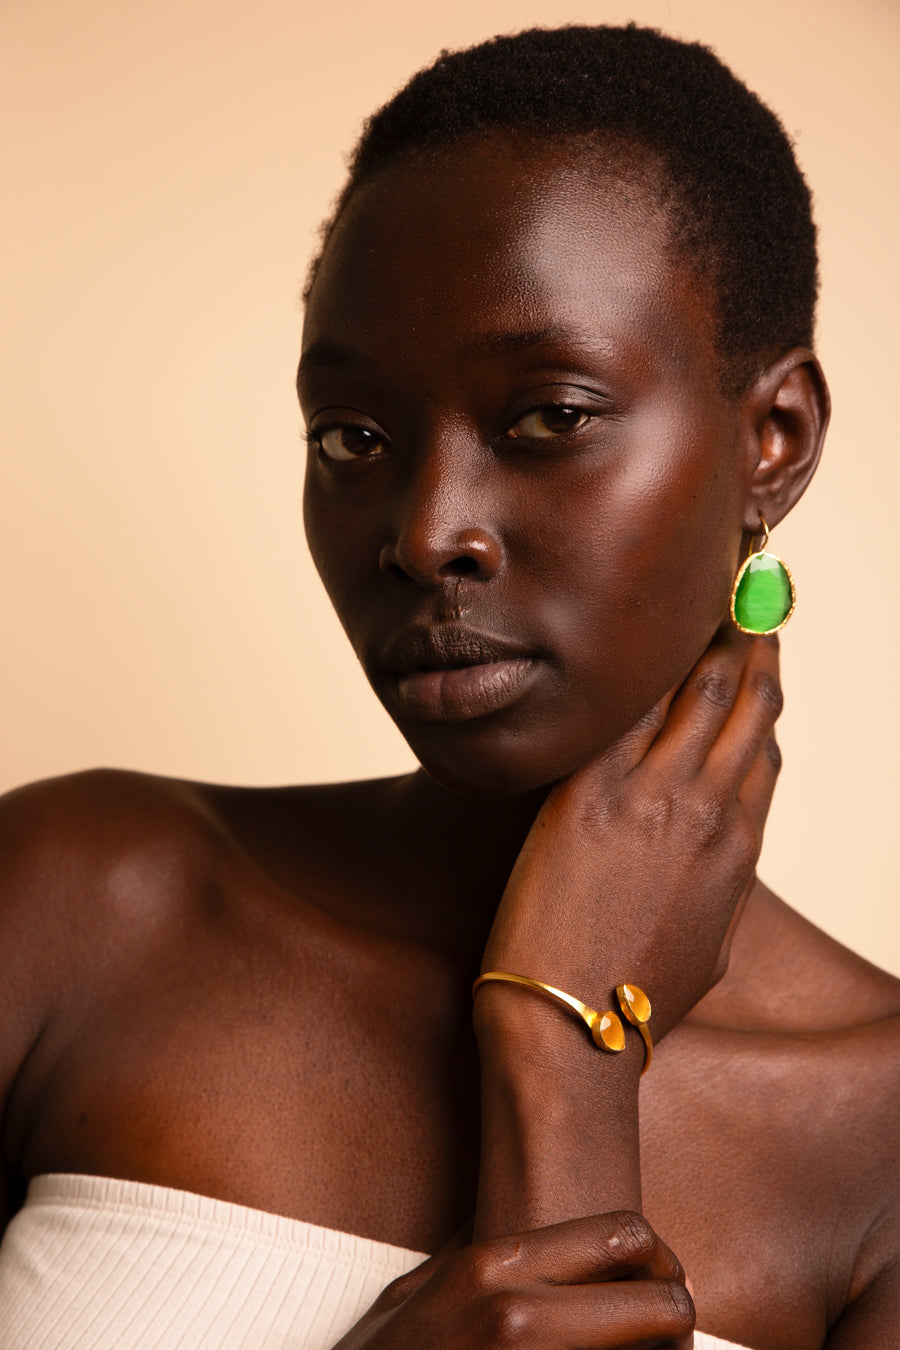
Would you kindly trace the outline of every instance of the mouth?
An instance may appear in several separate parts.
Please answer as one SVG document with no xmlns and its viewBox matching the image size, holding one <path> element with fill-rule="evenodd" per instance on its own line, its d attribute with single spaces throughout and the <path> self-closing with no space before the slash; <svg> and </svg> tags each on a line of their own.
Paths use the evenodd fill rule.
<svg viewBox="0 0 900 1350">
<path fill-rule="evenodd" d="M 387 672 L 389 697 L 399 713 L 414 720 L 434 722 L 466 721 L 497 711 L 514 703 L 527 690 L 540 664 L 535 655 L 504 639 L 452 624 L 416 625 L 405 630 L 387 644 L 382 654 L 382 667 Z"/>
</svg>

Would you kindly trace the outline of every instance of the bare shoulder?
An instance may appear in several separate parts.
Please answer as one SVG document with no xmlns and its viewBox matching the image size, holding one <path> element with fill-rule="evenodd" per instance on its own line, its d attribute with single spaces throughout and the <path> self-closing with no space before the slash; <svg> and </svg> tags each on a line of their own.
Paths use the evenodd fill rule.
<svg viewBox="0 0 900 1350">
<path fill-rule="evenodd" d="M 204 813 L 202 799 L 189 785 L 123 771 L 95 770 L 23 786 L 0 797 L 0 1104 L 6 1109 L 27 1063 L 61 1020 L 91 997 L 92 991 L 157 931 L 167 926 L 182 896 L 197 890 L 191 883 L 209 869 L 217 848 L 214 824 Z M 11 1206 L 6 1169 L 0 1187 L 0 1215 Z"/>
<path fill-rule="evenodd" d="M 797 1158 L 802 1154 L 822 1165 L 830 1158 L 834 1184 L 840 1176 L 849 1187 L 848 1202 L 868 1195 L 867 1215 L 878 1213 L 886 1202 L 900 1218 L 900 1156 L 896 1147 L 896 1123 L 900 1114 L 900 981 L 834 940 L 764 887 L 758 884 L 736 933 L 726 977 L 696 1009 L 698 1029 L 711 1031 L 727 1053 L 744 1062 L 769 1121 L 783 1128 L 782 1149 Z M 752 1056 L 734 1052 L 752 1046 Z"/>
<path fill-rule="evenodd" d="M 84 960 L 89 971 L 101 950 L 111 962 L 126 944 L 138 948 L 152 941 L 154 930 L 169 929 L 191 909 L 212 905 L 238 872 L 243 885 L 254 869 L 266 874 L 270 839 L 310 839 L 309 849 L 326 833 L 325 822 L 348 808 L 342 789 L 230 789 L 114 769 L 98 769 L 26 785 L 0 797 L 0 1016 L 6 1048 L 45 1016 L 47 1000 L 66 983 L 62 976 Z"/>
<path fill-rule="evenodd" d="M 0 1009 L 3 1031 L 3 1054 L 34 1031 L 34 1023 L 47 1016 L 47 1003 L 67 970 L 93 947 L 95 960 L 115 922 L 136 932 L 156 919 L 179 892 L 178 879 L 204 869 L 215 848 L 215 832 L 200 797 L 190 785 L 120 770 L 94 770 L 23 786 L 0 798 Z"/>
<path fill-rule="evenodd" d="M 770 1030 L 775 1032 L 826 1033 L 866 1026 L 900 1017 L 900 980 L 842 945 L 777 897 L 766 887 L 758 883 L 735 934 L 727 975 L 699 1008 L 703 1020 L 745 1030 Z"/>
<path fill-rule="evenodd" d="M 378 784 L 346 784 L 304 788 L 229 788 L 112 769 L 97 769 L 23 786 L 0 797 L 0 950 L 7 958 L 0 966 L 1 989 L 15 972 L 29 967 L 32 953 L 44 970 L 52 970 L 54 952 L 62 955 L 90 928 L 96 937 L 103 928 L 123 922 L 139 933 L 162 921 L 168 922 L 187 900 L 226 882 L 229 874 L 242 867 L 256 868 L 262 876 L 276 870 L 287 839 L 303 861 L 329 852 L 324 843 L 343 821 L 339 842 L 345 844 L 347 818 L 370 816 L 383 791 Z"/>
<path fill-rule="evenodd" d="M 129 893 L 194 857 L 200 841 L 213 839 L 213 822 L 205 811 L 201 795 L 191 784 L 120 770 L 98 769 L 26 785 L 0 797 L 0 909 L 8 920 L 21 908 L 27 910 L 33 922 L 64 898 L 70 904 L 80 896 L 85 902 Z"/>
<path fill-rule="evenodd" d="M 736 933 L 727 974 L 684 1025 L 684 1043 L 696 1051 L 689 1083 L 675 1085 L 690 1092 L 690 1109 L 699 1115 L 719 1199 L 728 1191 L 733 1212 L 747 1216 L 765 1202 L 771 1230 L 784 1228 L 784 1249 L 806 1252 L 805 1260 L 820 1269 L 822 1279 L 802 1276 L 812 1286 L 827 1290 L 826 1322 L 835 1326 L 835 1345 L 844 1345 L 843 1330 L 870 1306 L 872 1317 L 900 1317 L 900 1152 L 897 1148 L 897 1122 L 900 1117 L 900 981 L 842 946 L 759 885 Z M 876 1335 L 852 1340 L 845 1344 L 887 1344 Z M 721 1149 L 721 1137 L 729 1138 L 728 1163 Z M 746 1160 L 741 1168 L 733 1166 L 735 1156 Z"/>
</svg>

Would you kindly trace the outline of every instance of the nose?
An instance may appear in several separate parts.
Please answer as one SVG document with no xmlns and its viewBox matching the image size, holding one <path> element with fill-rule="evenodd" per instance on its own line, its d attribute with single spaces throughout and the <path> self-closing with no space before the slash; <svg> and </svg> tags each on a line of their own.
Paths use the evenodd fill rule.
<svg viewBox="0 0 900 1350">
<path fill-rule="evenodd" d="M 498 531 L 485 521 L 485 495 L 476 479 L 476 470 L 461 447 L 447 447 L 444 452 L 430 455 L 420 463 L 395 507 L 390 538 L 380 548 L 380 566 L 383 573 L 396 581 L 431 588 L 462 578 L 487 581 L 502 569 L 504 554 Z"/>
</svg>

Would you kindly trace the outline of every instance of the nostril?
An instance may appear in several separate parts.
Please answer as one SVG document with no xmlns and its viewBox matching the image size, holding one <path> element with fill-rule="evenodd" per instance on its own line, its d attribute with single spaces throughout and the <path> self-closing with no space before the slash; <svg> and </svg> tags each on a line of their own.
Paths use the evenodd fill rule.
<svg viewBox="0 0 900 1350">
<path fill-rule="evenodd" d="M 445 533 L 423 528 L 405 528 L 390 541 L 385 543 L 380 551 L 379 562 L 382 573 L 395 581 L 433 587 L 445 584 L 448 580 L 475 579 L 489 580 L 502 567 L 502 546 L 494 536 L 483 530 L 469 528 Z"/>
<path fill-rule="evenodd" d="M 391 561 L 385 561 L 383 569 L 385 573 L 395 580 L 406 581 L 410 579 L 407 572 L 398 563 Z"/>
<path fill-rule="evenodd" d="M 464 554 L 452 560 L 442 569 L 446 574 L 456 576 L 469 576 L 479 571 L 480 565 L 478 559 L 470 555 Z"/>
</svg>

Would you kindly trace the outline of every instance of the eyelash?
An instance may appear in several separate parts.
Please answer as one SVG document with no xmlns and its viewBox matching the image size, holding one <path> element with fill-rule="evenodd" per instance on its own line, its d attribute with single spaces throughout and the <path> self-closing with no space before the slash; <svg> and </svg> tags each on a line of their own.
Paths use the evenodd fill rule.
<svg viewBox="0 0 900 1350">
<path fill-rule="evenodd" d="M 525 439 L 544 440 L 559 439 L 565 436 L 573 434 L 592 420 L 591 414 L 573 404 L 562 403 L 540 405 L 528 411 L 521 416 L 505 434 L 512 439 Z M 528 419 L 550 413 L 559 415 L 574 414 L 580 419 L 575 426 L 556 432 L 551 431 L 547 436 L 531 436 L 514 435 L 515 428 Z"/>
<path fill-rule="evenodd" d="M 355 460 L 360 461 L 374 457 L 370 455 L 358 455 L 348 454 L 347 459 L 341 459 L 337 456 L 328 454 L 325 450 L 323 440 L 330 433 L 335 431 L 350 432 L 371 436 L 376 443 L 383 442 L 384 438 L 367 428 L 360 427 L 352 423 L 336 423 L 332 425 L 319 428 L 314 431 L 306 432 L 304 438 L 308 445 L 315 446 L 320 456 L 332 463 L 348 463 Z"/>
<path fill-rule="evenodd" d="M 522 413 L 503 435 L 503 439 L 539 442 L 565 439 L 577 433 L 594 420 L 596 415 L 572 403 L 557 402 L 538 405 Z M 346 459 L 328 454 L 323 443 L 328 434 L 335 431 L 356 432 L 363 436 L 371 436 L 376 444 L 384 444 L 385 439 L 376 432 L 353 423 L 338 422 L 303 433 L 307 445 L 315 446 L 320 456 L 330 463 L 362 462 L 376 457 L 376 453 L 355 455 L 349 452 Z M 549 413 L 577 415 L 580 419 L 575 426 L 543 436 L 515 433 L 515 428 L 528 419 Z"/>
</svg>

